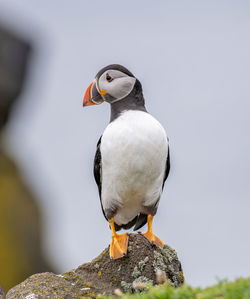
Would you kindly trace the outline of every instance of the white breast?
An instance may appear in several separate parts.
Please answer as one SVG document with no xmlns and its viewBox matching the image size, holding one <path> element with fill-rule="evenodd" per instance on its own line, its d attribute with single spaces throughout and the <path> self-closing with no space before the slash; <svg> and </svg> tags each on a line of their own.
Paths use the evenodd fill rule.
<svg viewBox="0 0 250 299">
<path fill-rule="evenodd" d="M 161 195 L 168 151 L 168 141 L 165 131 L 159 122 L 149 114 L 141 111 L 126 111 L 119 117 L 108 125 L 103 134 L 101 142 L 102 170 L 102 202 L 104 211 L 113 207 L 119 207 L 118 211 L 115 217 L 116 224 L 125 224 L 132 220 L 138 213 L 143 212 L 143 206 L 151 206 L 155 204 Z"/>
</svg>

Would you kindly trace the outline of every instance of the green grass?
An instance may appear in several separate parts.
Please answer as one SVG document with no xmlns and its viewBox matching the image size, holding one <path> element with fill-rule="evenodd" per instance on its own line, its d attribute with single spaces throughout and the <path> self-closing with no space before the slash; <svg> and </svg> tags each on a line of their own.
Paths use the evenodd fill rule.
<svg viewBox="0 0 250 299">
<path fill-rule="evenodd" d="M 229 282 L 225 280 L 220 282 L 213 286 L 202 289 L 203 288 L 195 288 L 185 285 L 179 288 L 174 288 L 169 285 L 164 285 L 153 287 L 149 287 L 148 290 L 143 293 L 127 294 L 122 295 L 120 298 L 125 299 L 151 299 L 155 298 L 160 299 L 219 299 L 250 299 L 250 277 L 248 278 L 239 278 L 233 282 Z M 104 296 L 100 296 L 100 298 L 105 298 Z"/>
</svg>

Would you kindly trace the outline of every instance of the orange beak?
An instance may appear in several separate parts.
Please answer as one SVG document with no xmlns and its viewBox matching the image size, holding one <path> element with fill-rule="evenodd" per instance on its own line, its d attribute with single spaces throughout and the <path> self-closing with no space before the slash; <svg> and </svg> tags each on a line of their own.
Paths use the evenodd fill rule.
<svg viewBox="0 0 250 299">
<path fill-rule="evenodd" d="M 96 104 L 91 100 L 92 98 L 92 87 L 94 83 L 95 82 L 92 82 L 87 89 L 84 96 L 83 102 L 83 106 L 87 106 L 94 105 Z"/>
<path fill-rule="evenodd" d="M 100 94 L 98 88 L 97 89 L 97 84 L 96 80 L 90 84 L 85 93 L 83 100 L 83 106 L 97 105 L 102 103 L 104 100 L 103 95 Z"/>
</svg>

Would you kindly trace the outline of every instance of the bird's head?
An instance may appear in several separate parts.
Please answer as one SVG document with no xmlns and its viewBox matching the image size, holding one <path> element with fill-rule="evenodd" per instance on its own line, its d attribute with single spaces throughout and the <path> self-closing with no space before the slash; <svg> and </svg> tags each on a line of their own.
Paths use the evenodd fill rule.
<svg viewBox="0 0 250 299">
<path fill-rule="evenodd" d="M 87 106 L 100 104 L 105 101 L 111 104 L 124 99 L 128 96 L 132 94 L 136 97 L 138 93 L 142 93 L 141 85 L 140 83 L 129 70 L 122 66 L 117 64 L 113 64 L 108 66 L 101 69 L 97 74 L 94 81 L 90 84 L 85 93 L 83 101 L 83 106 Z"/>
</svg>

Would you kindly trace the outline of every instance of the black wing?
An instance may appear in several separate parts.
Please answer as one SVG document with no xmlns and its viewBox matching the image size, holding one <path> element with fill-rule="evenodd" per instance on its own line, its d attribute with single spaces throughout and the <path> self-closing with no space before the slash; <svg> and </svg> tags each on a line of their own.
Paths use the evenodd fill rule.
<svg viewBox="0 0 250 299">
<path fill-rule="evenodd" d="M 167 158 L 166 163 L 165 173 L 163 181 L 162 189 L 164 188 L 165 182 L 169 174 L 170 170 L 170 154 L 169 145 L 168 148 L 168 154 Z"/>
<path fill-rule="evenodd" d="M 108 220 L 104 212 L 101 199 L 102 182 L 101 179 L 102 172 L 101 157 L 101 153 L 100 149 L 101 141 L 102 136 L 101 136 L 97 144 L 97 146 L 94 161 L 94 170 L 93 168 L 95 180 L 98 187 L 99 194 L 100 200 L 101 205 L 103 214 L 106 219 Z"/>
</svg>

